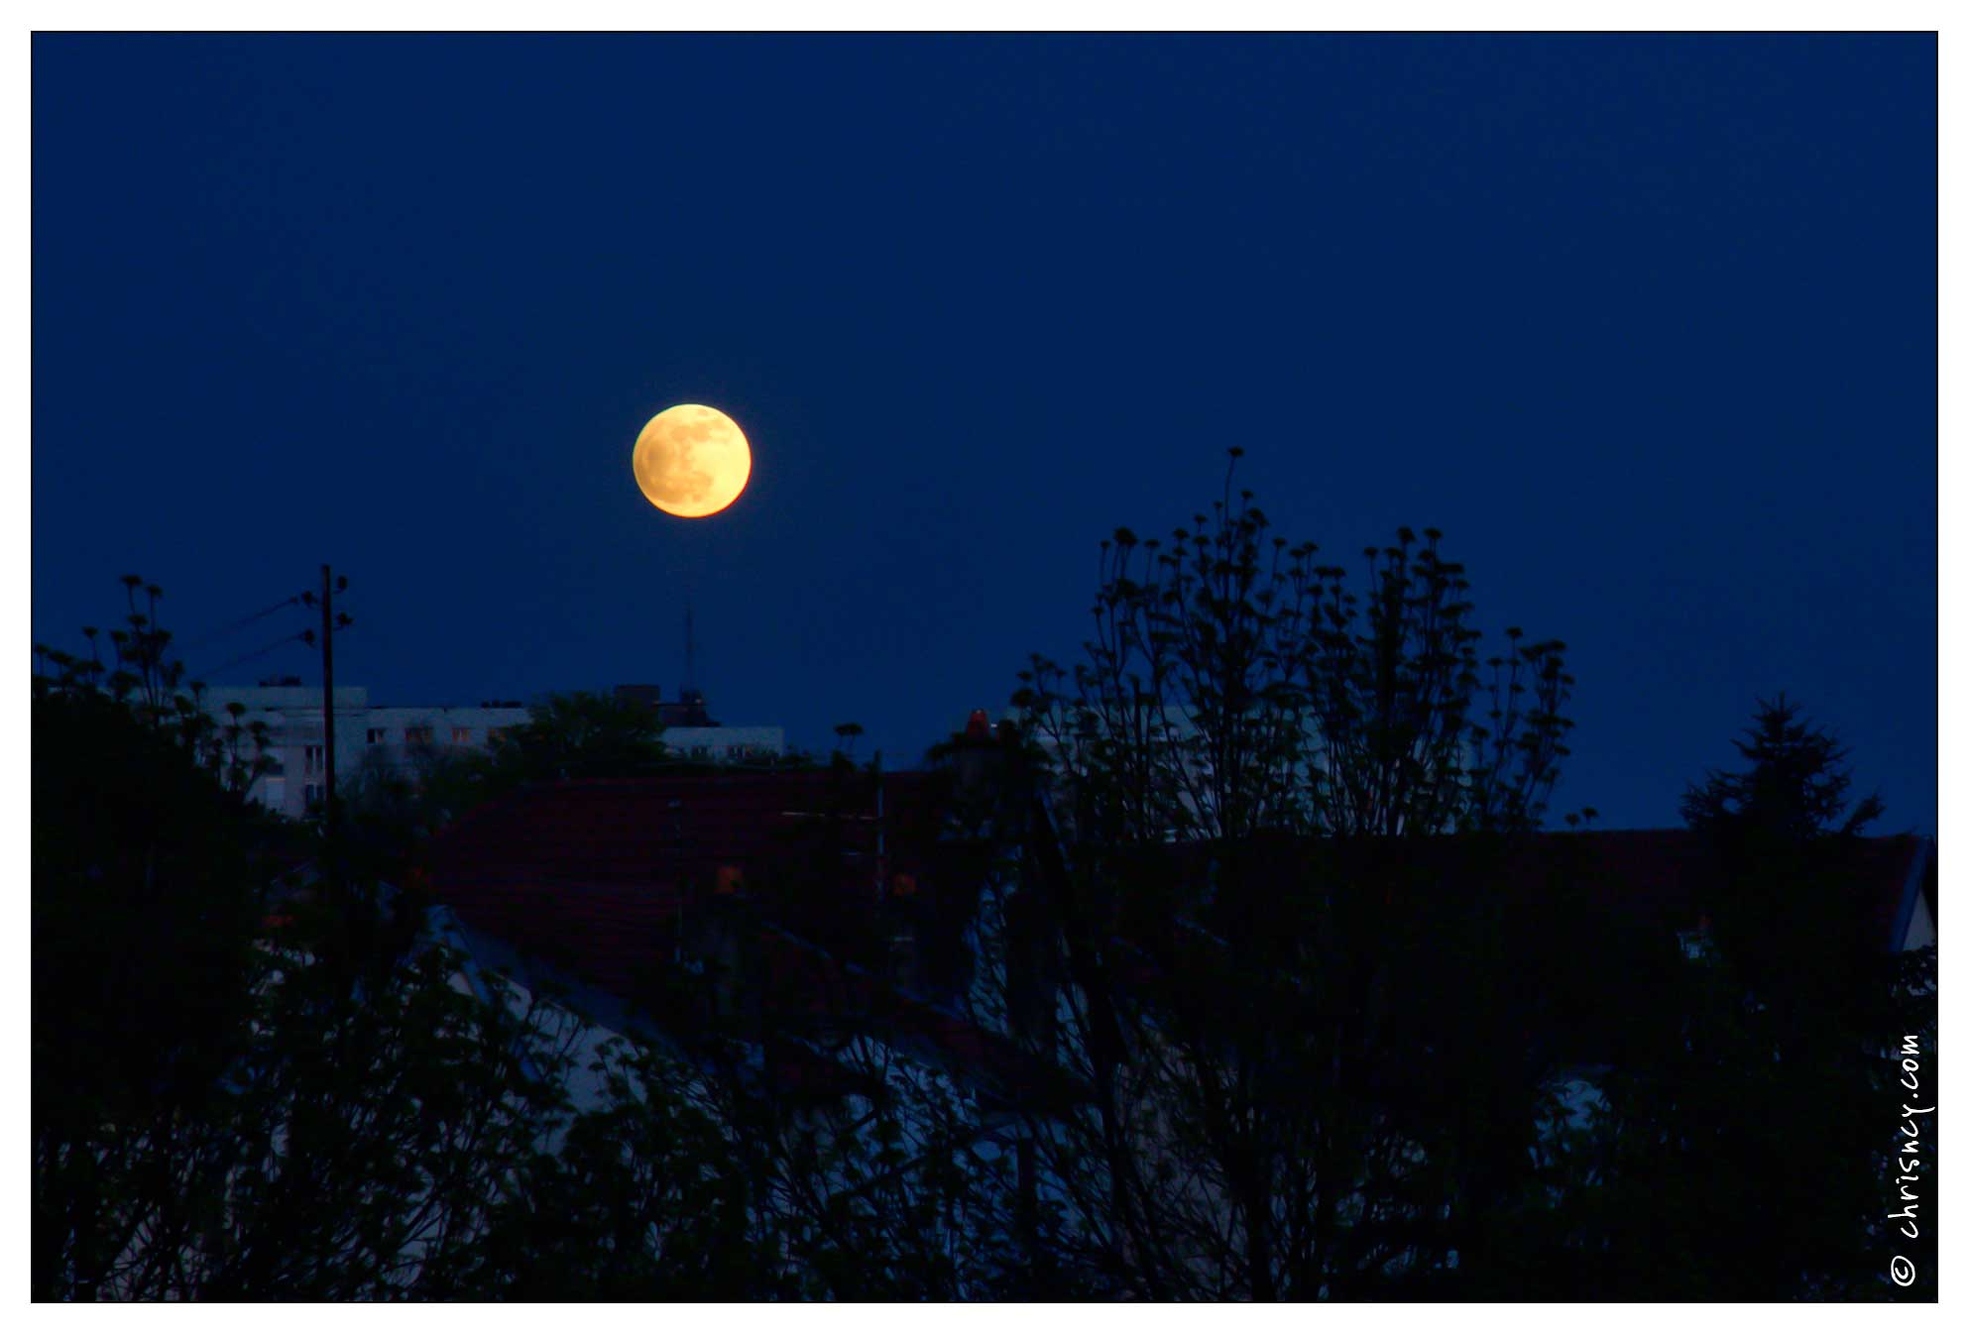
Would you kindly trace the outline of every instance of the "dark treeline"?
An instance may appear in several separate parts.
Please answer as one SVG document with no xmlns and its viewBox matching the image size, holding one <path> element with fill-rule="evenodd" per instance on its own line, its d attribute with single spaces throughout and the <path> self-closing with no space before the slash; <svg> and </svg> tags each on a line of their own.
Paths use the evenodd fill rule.
<svg viewBox="0 0 1969 1334">
<path fill-rule="evenodd" d="M 1567 746 L 1565 645 L 1512 631 L 1486 656 L 1464 576 L 1432 530 L 1368 553 L 1365 586 L 1273 534 L 1250 495 L 1227 486 L 1222 498 L 1164 542 L 1120 532 L 1105 546 L 1091 641 L 1071 667 L 1036 658 L 999 733 L 938 748 L 944 834 L 971 887 L 936 944 L 952 1013 L 1008 1039 L 1048 1080 L 1018 1082 L 926 1059 L 873 1021 L 832 1029 L 754 1004 L 737 1022 L 672 995 L 662 1041 L 622 1041 L 593 1056 L 555 997 L 456 987 L 461 958 L 430 940 L 413 869 L 426 843 L 471 806 L 559 778 L 645 774 L 666 760 L 648 715 L 591 697 L 562 697 L 480 760 L 432 754 L 417 783 L 354 774 L 338 839 L 265 815 L 244 796 L 265 765 L 263 736 L 207 716 L 157 621 L 157 591 L 132 580 L 125 626 L 36 672 L 33 711 L 33 1286 L 36 1299 L 1336 1299 L 1792 1300 L 1934 1297 L 1932 1142 L 1914 1174 L 1896 1171 L 1901 1039 L 1915 1035 L 1934 1086 L 1934 951 L 1889 955 L 1854 892 L 1854 868 L 1878 802 L 1852 799 L 1844 752 L 1781 696 L 1739 742 L 1742 764 L 1689 787 L 1683 816 L 1712 876 L 1698 932 L 1608 916 L 1588 865 L 1538 833 Z M 822 912 L 829 859 L 812 857 L 809 883 L 776 882 L 723 910 L 788 921 L 852 962 L 873 916 Z M 797 1097 L 760 1075 L 759 1051 L 796 1031 L 850 1081 Z M 1918 1177 L 1922 1240 L 1890 1232 L 1896 1175 Z M 1919 1258 L 1911 1289 L 1884 1280 L 1894 1254 Z M 314 892 L 297 902 L 280 881 L 305 861 Z M 571 1077 L 604 1090 L 577 1106 Z"/>
</svg>

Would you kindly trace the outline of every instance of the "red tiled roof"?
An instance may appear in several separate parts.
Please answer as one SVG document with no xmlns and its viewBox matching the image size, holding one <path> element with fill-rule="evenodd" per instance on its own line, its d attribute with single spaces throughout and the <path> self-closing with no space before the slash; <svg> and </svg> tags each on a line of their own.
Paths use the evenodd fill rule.
<svg viewBox="0 0 1969 1334">
<path fill-rule="evenodd" d="M 531 788 L 483 808 L 436 840 L 430 864 L 431 896 L 476 928 L 569 969 L 620 998 L 633 999 L 642 973 L 667 961 L 680 914 L 714 890 L 720 867 L 735 866 L 747 875 L 804 854 L 817 827 L 825 824 L 851 855 L 850 874 L 874 874 L 877 841 L 877 787 L 867 775 L 756 772 L 611 780 L 578 780 Z M 765 927 L 761 936 L 769 985 L 780 1003 L 821 1016 L 864 1016 L 1017 1088 L 1042 1078 L 1014 1045 L 920 1000 L 778 928 Z M 933 787 L 928 775 L 899 772 L 881 777 L 882 850 L 891 874 L 906 868 L 919 880 L 936 864 Z"/>
<path fill-rule="evenodd" d="M 628 995 L 636 971 L 667 945 L 682 913 L 716 888 L 723 866 L 750 876 L 802 851 L 802 842 L 824 824 L 867 872 L 872 893 L 876 874 L 876 786 L 871 776 L 795 772 L 682 775 L 618 780 L 574 780 L 530 788 L 484 807 L 434 841 L 430 863 L 431 895 L 477 928 L 566 963 L 616 994 Z M 921 868 L 921 845 L 901 835 L 922 815 L 928 789 L 923 774 L 884 774 L 879 792 L 888 835 L 883 850 L 892 868 Z"/>
<path fill-rule="evenodd" d="M 859 774 L 844 778 L 821 772 L 760 773 L 754 772 L 623 779 L 571 780 L 529 788 L 474 812 L 444 836 L 444 866 L 455 874 L 487 864 L 543 865 L 583 879 L 644 880 L 655 870 L 700 869 L 758 854 L 772 847 L 776 834 L 797 828 L 801 820 L 837 813 L 853 823 L 873 823 L 878 789 L 872 776 Z M 921 806 L 928 775 L 895 772 L 879 780 L 885 815 L 899 824 Z"/>
</svg>

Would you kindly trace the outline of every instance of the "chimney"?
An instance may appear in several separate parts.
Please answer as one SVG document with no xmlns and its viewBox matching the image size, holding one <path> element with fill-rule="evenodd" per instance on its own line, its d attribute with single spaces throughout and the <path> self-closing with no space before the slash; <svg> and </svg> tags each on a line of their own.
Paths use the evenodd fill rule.
<svg viewBox="0 0 1969 1334">
<path fill-rule="evenodd" d="M 984 788 L 988 779 L 1001 771 L 1003 763 L 999 740 L 995 734 L 987 713 L 982 707 L 970 711 L 964 731 L 953 738 L 951 749 L 960 793 L 977 794 Z"/>
</svg>

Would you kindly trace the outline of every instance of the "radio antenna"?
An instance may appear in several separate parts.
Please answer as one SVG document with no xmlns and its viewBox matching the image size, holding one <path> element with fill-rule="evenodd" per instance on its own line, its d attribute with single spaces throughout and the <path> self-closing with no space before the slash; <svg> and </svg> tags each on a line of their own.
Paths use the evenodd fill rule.
<svg viewBox="0 0 1969 1334">
<path fill-rule="evenodd" d="M 696 690 L 694 627 L 693 609 L 687 598 L 685 621 L 686 634 L 684 683 L 680 696 Z"/>
</svg>

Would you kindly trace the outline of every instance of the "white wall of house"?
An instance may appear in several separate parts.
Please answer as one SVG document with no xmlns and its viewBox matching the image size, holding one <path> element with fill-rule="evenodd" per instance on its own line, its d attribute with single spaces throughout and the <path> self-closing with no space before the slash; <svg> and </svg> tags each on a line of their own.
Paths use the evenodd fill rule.
<svg viewBox="0 0 1969 1334">
<path fill-rule="evenodd" d="M 1897 926 L 1901 926 L 1902 936 L 1893 946 L 1904 951 L 1919 950 L 1936 943 L 1936 927 L 1933 909 L 1925 890 L 1925 883 L 1936 849 L 1932 841 L 1924 840 L 1918 846 L 1904 885 L 1902 914 L 1897 916 Z"/>
<path fill-rule="evenodd" d="M 1937 938 L 1934 921 L 1924 896 L 1917 901 L 1902 948 L 1906 951 L 1914 951 L 1936 943 Z"/>
</svg>

